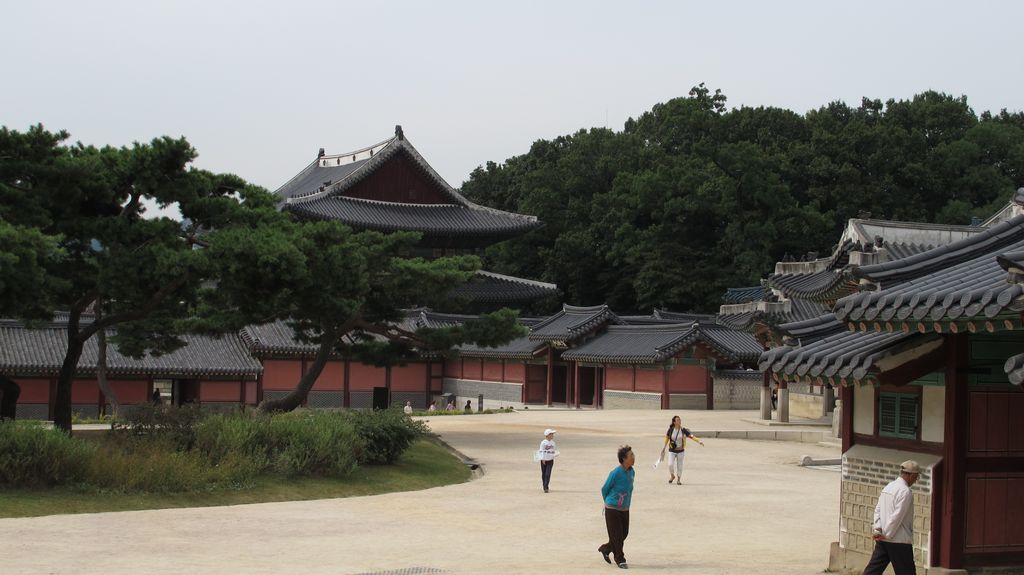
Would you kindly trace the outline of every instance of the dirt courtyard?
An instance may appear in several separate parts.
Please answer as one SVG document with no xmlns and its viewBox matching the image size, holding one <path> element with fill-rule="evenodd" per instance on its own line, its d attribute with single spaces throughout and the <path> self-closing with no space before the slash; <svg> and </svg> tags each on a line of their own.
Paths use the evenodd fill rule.
<svg viewBox="0 0 1024 575">
<path fill-rule="evenodd" d="M 431 418 L 428 424 L 449 444 L 485 465 L 485 475 L 468 483 L 414 492 L 344 499 L 0 520 L 0 554 L 4 574 L 228 573 L 365 574 L 412 575 L 422 573 L 482 574 L 553 573 L 560 575 L 620 572 L 604 562 L 595 548 L 606 539 L 599 488 L 616 462 L 615 451 L 620 444 L 632 444 L 637 457 L 637 470 L 626 556 L 632 572 L 698 574 L 815 574 L 827 567 L 829 543 L 838 538 L 839 472 L 797 467 L 800 456 L 839 457 L 839 449 L 810 443 L 707 438 L 705 447 L 688 444 L 682 486 L 669 485 L 666 465 L 652 469 L 671 415 L 678 413 L 693 431 L 768 429 L 742 420 L 754 416 L 753 412 L 643 411 L 531 411 L 510 414 Z M 557 428 L 556 442 L 561 453 L 554 467 L 550 494 L 541 490 L 539 467 L 532 459 L 545 427 Z"/>
</svg>

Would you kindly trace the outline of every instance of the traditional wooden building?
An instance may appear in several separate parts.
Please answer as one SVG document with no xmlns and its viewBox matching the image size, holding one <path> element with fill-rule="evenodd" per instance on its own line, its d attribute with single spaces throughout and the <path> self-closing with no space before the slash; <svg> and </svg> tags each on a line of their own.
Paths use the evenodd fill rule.
<svg viewBox="0 0 1024 575">
<path fill-rule="evenodd" d="M 855 218 L 849 220 L 835 247 L 829 255 L 820 258 L 816 252 L 810 252 L 797 261 L 788 256 L 776 264 L 774 272 L 768 275 L 760 292 L 753 288 L 732 289 L 727 292 L 719 316 L 719 322 L 734 328 L 750 330 L 767 347 L 783 345 L 807 334 L 807 325 L 817 325 L 821 316 L 830 312 L 837 299 L 858 291 L 860 281 L 855 274 L 859 267 L 900 260 L 968 238 L 985 230 L 985 224 L 962 226 Z M 777 415 L 780 421 L 788 421 L 790 415 L 811 419 L 826 416 L 833 410 L 834 390 L 830 385 L 813 383 L 791 387 L 786 380 L 776 382 L 779 398 Z M 762 393 L 762 418 L 771 418 L 769 381 L 765 378 Z M 800 334 L 789 333 L 795 328 Z"/>
<path fill-rule="evenodd" d="M 462 399 L 480 394 L 500 404 L 539 404 L 602 408 L 700 409 L 756 407 L 761 374 L 745 367 L 753 365 L 763 349 L 750 334 L 718 326 L 710 315 L 680 314 L 659 310 L 648 316 L 620 316 L 605 305 L 586 307 L 564 305 L 560 312 L 532 323 L 530 335 L 496 348 L 463 347 L 459 358 L 446 363 L 444 389 Z"/>
<path fill-rule="evenodd" d="M 107 362 L 108 381 L 124 409 L 150 401 L 154 390 L 159 391 L 163 401 L 178 405 L 187 403 L 214 406 L 255 404 L 257 399 L 257 381 L 262 369 L 259 362 L 251 356 L 244 342 L 236 334 L 218 338 L 192 335 L 184 337 L 187 345 L 171 353 L 137 359 L 122 355 L 114 344 L 108 345 Z M 53 323 L 30 329 L 14 320 L 0 320 L 0 373 L 13 379 L 21 388 L 16 417 L 30 419 L 52 419 L 57 377 L 67 349 L 67 319 L 58 317 Z M 107 399 L 103 396 L 96 379 L 97 347 L 96 338 L 86 342 L 72 386 L 72 407 L 80 416 L 94 418 L 107 409 Z"/>
<path fill-rule="evenodd" d="M 338 154 L 326 154 L 322 148 L 312 162 L 274 192 L 280 199 L 280 208 L 301 219 L 338 221 L 358 230 L 371 230 L 383 232 L 408 231 L 421 233 L 421 239 L 410 255 L 429 259 L 453 255 L 484 255 L 484 249 L 492 244 L 521 235 L 542 225 L 536 217 L 493 209 L 473 203 L 448 184 L 427 162 L 405 136 L 401 126 L 396 126 L 394 137 L 360 150 Z M 560 291 L 552 284 L 482 271 L 469 283 L 452 293 L 452 310 L 487 311 L 506 306 L 520 306 L 541 300 L 558 298 Z"/>
<path fill-rule="evenodd" d="M 1024 392 L 1021 388 L 1024 341 L 1024 190 L 1018 191 L 1003 217 L 991 219 L 987 228 L 958 241 L 897 260 L 862 266 L 851 272 L 861 289 L 836 301 L 835 313 L 798 327 L 800 338 L 762 355 L 761 365 L 777 382 L 830 384 L 840 388 L 843 453 L 840 530 L 832 555 L 832 568 L 863 567 L 871 551 L 871 513 L 881 487 L 897 474 L 899 462 L 912 457 L 922 463 L 922 478 L 915 486 L 915 559 L 928 573 L 1024 566 L 1024 510 L 1017 495 L 1024 487 Z"/>
</svg>

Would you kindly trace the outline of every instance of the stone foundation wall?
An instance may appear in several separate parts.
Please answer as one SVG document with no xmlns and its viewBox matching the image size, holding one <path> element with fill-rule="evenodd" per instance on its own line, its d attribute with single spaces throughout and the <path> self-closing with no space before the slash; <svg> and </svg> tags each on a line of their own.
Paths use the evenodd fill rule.
<svg viewBox="0 0 1024 575">
<path fill-rule="evenodd" d="M 920 571 L 928 566 L 930 555 L 932 512 L 932 469 L 941 459 L 932 455 L 863 446 L 854 446 L 842 456 L 842 466 L 839 546 L 843 552 L 837 560 L 842 565 L 829 565 L 837 569 L 863 568 L 873 551 L 872 528 L 874 510 L 881 490 L 899 475 L 899 466 L 902 461 L 913 459 L 921 464 L 921 476 L 912 488 L 914 499 L 914 536 L 913 545 L 915 561 Z"/>
<path fill-rule="evenodd" d="M 721 370 L 713 373 L 714 410 L 735 409 L 758 409 L 760 405 L 760 398 L 763 376 L 761 372 L 753 371 L 743 371 Z"/>
<path fill-rule="evenodd" d="M 789 390 L 789 412 L 791 417 L 796 417 L 810 419 L 820 419 L 823 415 L 822 409 L 823 399 L 823 395 L 795 392 L 791 387 Z"/>
<path fill-rule="evenodd" d="M 471 400 L 473 409 L 477 408 L 478 395 L 482 394 L 484 398 L 484 409 L 494 409 L 506 407 L 521 408 L 523 405 L 521 401 L 523 384 L 515 383 L 488 382 L 482 381 L 451 378 L 444 378 L 443 383 L 443 393 L 456 395 L 456 406 L 461 410 L 467 400 Z M 439 404 L 439 409 L 444 407 Z"/>
<path fill-rule="evenodd" d="M 404 407 L 406 402 L 410 402 L 413 410 L 426 410 L 428 406 L 424 392 L 401 392 L 393 391 L 391 394 L 391 407 Z"/>
<path fill-rule="evenodd" d="M 634 392 L 611 390 L 604 390 L 603 404 L 606 409 L 661 409 L 661 393 Z"/>
<path fill-rule="evenodd" d="M 699 393 L 701 394 L 670 394 L 669 401 L 670 409 L 707 410 L 707 394 Z M 660 395 L 656 394 L 660 400 Z"/>
</svg>

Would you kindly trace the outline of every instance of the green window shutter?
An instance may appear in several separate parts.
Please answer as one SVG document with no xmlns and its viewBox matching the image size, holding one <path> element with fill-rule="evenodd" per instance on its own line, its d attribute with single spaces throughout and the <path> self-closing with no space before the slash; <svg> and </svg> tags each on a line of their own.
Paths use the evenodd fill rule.
<svg viewBox="0 0 1024 575">
<path fill-rule="evenodd" d="M 895 435 L 898 431 L 897 425 L 898 401 L 898 394 L 885 392 L 880 394 L 879 401 L 879 435 Z"/>
<path fill-rule="evenodd" d="M 893 437 L 908 439 L 916 439 L 918 424 L 918 396 L 914 394 L 908 394 L 889 392 L 879 393 L 879 424 L 878 428 L 880 436 Z"/>
<path fill-rule="evenodd" d="M 899 402 L 897 426 L 897 434 L 903 437 L 916 438 L 918 423 L 917 396 L 909 394 L 901 394 L 899 398 Z"/>
</svg>

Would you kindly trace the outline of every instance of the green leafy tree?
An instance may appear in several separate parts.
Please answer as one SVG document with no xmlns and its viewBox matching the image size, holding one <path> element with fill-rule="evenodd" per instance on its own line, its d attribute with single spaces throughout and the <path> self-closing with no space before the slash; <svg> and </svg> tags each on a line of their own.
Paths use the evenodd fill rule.
<svg viewBox="0 0 1024 575">
<path fill-rule="evenodd" d="M 265 412 L 291 411 L 302 404 L 333 353 L 379 365 L 399 364 L 425 353 L 449 353 L 454 346 L 470 341 L 483 345 L 499 345 L 524 333 L 513 310 L 502 310 L 461 325 L 438 329 L 419 329 L 404 324 L 405 309 L 422 305 L 435 305 L 446 300 L 451 290 L 469 279 L 480 265 L 476 257 L 450 257 L 430 261 L 403 257 L 420 237 L 413 233 L 356 232 L 336 222 L 287 223 L 247 230 L 237 229 L 222 233 L 209 242 L 209 251 L 219 266 L 220 286 L 207 294 L 210 311 L 201 316 L 216 326 L 250 316 L 245 310 L 255 310 L 265 321 L 286 320 L 300 341 L 318 345 L 314 359 L 291 393 L 277 400 L 265 400 L 258 409 Z M 234 293 L 244 293 L 246 300 L 239 302 Z"/>
<path fill-rule="evenodd" d="M 187 319 L 198 311 L 204 283 L 213 279 L 209 252 L 199 248 L 217 234 L 280 218 L 269 195 L 232 175 L 218 175 L 189 167 L 196 153 L 184 139 L 158 138 L 149 143 L 120 148 L 62 144 L 68 134 L 34 127 L 24 133 L 0 128 L 0 233 L 16 241 L 3 242 L 0 254 L 5 280 L 0 285 L 0 312 L 31 322 L 50 320 L 57 309 L 67 313 L 67 349 L 58 375 L 54 403 L 54 422 L 60 429 L 71 431 L 71 384 L 87 340 L 108 329 L 121 352 L 134 356 L 171 351 L 183 345 L 182 335 L 190 328 Z M 145 200 L 160 205 L 178 204 L 186 224 L 164 217 L 145 219 Z M 217 325 L 218 333 L 238 329 L 238 323 Z"/>
</svg>

